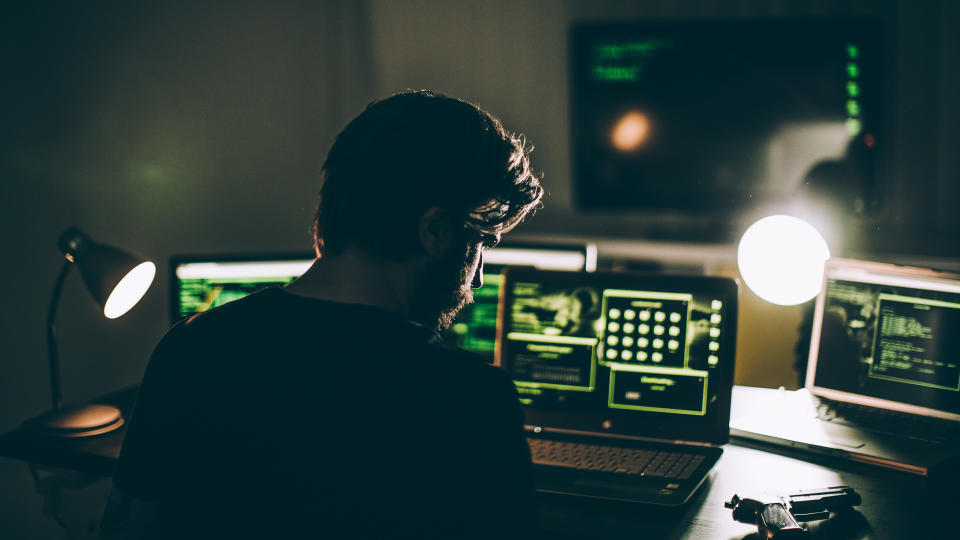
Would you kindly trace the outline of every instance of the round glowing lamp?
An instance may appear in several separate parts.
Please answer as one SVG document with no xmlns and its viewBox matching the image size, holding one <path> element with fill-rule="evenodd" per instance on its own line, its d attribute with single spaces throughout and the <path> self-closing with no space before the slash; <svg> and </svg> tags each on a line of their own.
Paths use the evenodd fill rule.
<svg viewBox="0 0 960 540">
<path fill-rule="evenodd" d="M 615 125 L 611 134 L 611 141 L 615 149 L 624 152 L 631 152 L 639 149 L 645 144 L 649 136 L 651 127 L 648 116 L 638 111 L 631 111 L 622 116 Z"/>
<path fill-rule="evenodd" d="M 56 282 L 48 311 L 47 332 L 52 408 L 48 413 L 27 422 L 29 426 L 46 435 L 57 437 L 83 437 L 107 433 L 121 427 L 125 422 L 119 409 L 105 405 L 92 405 L 64 408 L 62 402 L 58 347 L 55 332 L 55 319 L 60 296 L 65 279 L 72 266 L 77 266 L 89 292 L 102 309 L 105 317 L 114 319 L 123 315 L 139 302 L 151 285 L 157 269 L 154 264 L 127 252 L 107 245 L 97 243 L 76 227 L 67 230 L 61 235 L 58 244 L 66 259 Z"/>
<path fill-rule="evenodd" d="M 738 249 L 738 266 L 745 283 L 752 291 L 765 300 L 778 305 L 796 305 L 814 298 L 821 289 L 825 261 L 830 257 L 830 251 L 822 236 L 813 226 L 798 218 L 786 215 L 772 215 L 759 220 L 749 227 L 741 238 Z"/>
</svg>

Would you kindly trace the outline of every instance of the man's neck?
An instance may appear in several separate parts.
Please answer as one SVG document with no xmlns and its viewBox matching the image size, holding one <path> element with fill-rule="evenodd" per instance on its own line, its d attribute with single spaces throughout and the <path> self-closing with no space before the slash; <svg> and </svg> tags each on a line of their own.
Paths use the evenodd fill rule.
<svg viewBox="0 0 960 540">
<path fill-rule="evenodd" d="M 306 297 L 341 303 L 367 305 L 381 308 L 410 318 L 410 297 L 412 289 L 412 264 L 407 262 L 375 259 L 356 251 L 349 251 L 343 254 L 318 258 L 302 276 L 284 288 L 290 293 Z"/>
</svg>

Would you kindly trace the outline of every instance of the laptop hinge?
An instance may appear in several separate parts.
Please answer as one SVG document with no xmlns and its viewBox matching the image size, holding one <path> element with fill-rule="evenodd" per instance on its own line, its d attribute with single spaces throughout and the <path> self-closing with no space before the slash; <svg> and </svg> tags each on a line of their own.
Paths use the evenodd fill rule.
<svg viewBox="0 0 960 540">
<path fill-rule="evenodd" d="M 624 440 L 648 442 L 667 444 L 674 444 L 703 447 L 717 447 L 718 445 L 703 441 L 690 441 L 628 435 L 618 434 L 604 433 L 556 428 L 544 428 L 540 426 L 524 425 L 527 432 L 538 433 L 576 435 L 595 437 L 599 437 L 612 440 Z"/>
</svg>

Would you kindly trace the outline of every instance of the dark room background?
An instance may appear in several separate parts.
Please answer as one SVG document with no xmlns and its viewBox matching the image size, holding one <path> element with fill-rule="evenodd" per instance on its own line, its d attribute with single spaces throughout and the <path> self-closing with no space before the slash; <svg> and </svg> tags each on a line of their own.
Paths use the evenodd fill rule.
<svg viewBox="0 0 960 540">
<path fill-rule="evenodd" d="M 55 240 L 67 226 L 77 225 L 99 240 L 135 251 L 157 262 L 158 278 L 143 302 L 120 320 L 104 320 L 75 273 L 67 281 L 58 317 L 65 402 L 79 403 L 138 382 L 152 348 L 168 326 L 166 262 L 172 254 L 309 251 L 310 219 L 319 186 L 317 172 L 334 134 L 369 101 L 406 88 L 430 88 L 472 101 L 498 115 L 508 128 L 523 132 L 535 146 L 534 165 L 544 172 L 549 195 L 542 210 L 517 234 L 596 241 L 602 258 L 648 260 L 720 270 L 734 266 L 735 240 L 725 244 L 653 242 L 643 234 L 649 225 L 640 215 L 581 215 L 571 197 L 567 28 L 572 21 L 683 17 L 727 18 L 826 15 L 872 15 L 882 19 L 887 49 L 884 66 L 888 133 L 882 178 L 884 209 L 874 240 L 845 254 L 945 265 L 960 256 L 960 160 L 956 149 L 960 88 L 960 3 L 952 0 L 825 0 L 443 1 L 344 0 L 340 1 L 279 1 L 39 2 L 5 7 L 1 20 L 0 186 L 4 296 L 0 369 L 0 432 L 9 431 L 49 406 L 44 326 L 47 304 L 61 261 Z M 24 463 L 0 458 L 0 537 L 59 538 L 64 531 L 41 515 L 42 500 Z M 798 311 L 772 314 L 781 351 L 792 350 Z M 103 484 L 96 484 L 93 495 L 78 503 L 77 520 L 92 519 L 105 495 Z M 780 384 L 793 382 L 742 375 L 738 365 L 738 382 Z M 740 354 L 767 350 L 767 344 L 745 343 Z"/>
</svg>

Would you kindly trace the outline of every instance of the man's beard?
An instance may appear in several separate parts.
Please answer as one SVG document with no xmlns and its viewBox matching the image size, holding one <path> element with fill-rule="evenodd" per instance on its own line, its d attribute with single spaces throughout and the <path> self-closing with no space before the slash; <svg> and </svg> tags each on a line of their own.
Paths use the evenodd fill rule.
<svg viewBox="0 0 960 540">
<path fill-rule="evenodd" d="M 464 247 L 453 247 L 436 262 L 428 266 L 417 289 L 418 291 L 413 300 L 412 310 L 413 320 L 429 326 L 440 332 L 445 332 L 452 324 L 458 313 L 467 305 L 473 302 L 472 275 L 477 248 L 471 245 Z"/>
</svg>

